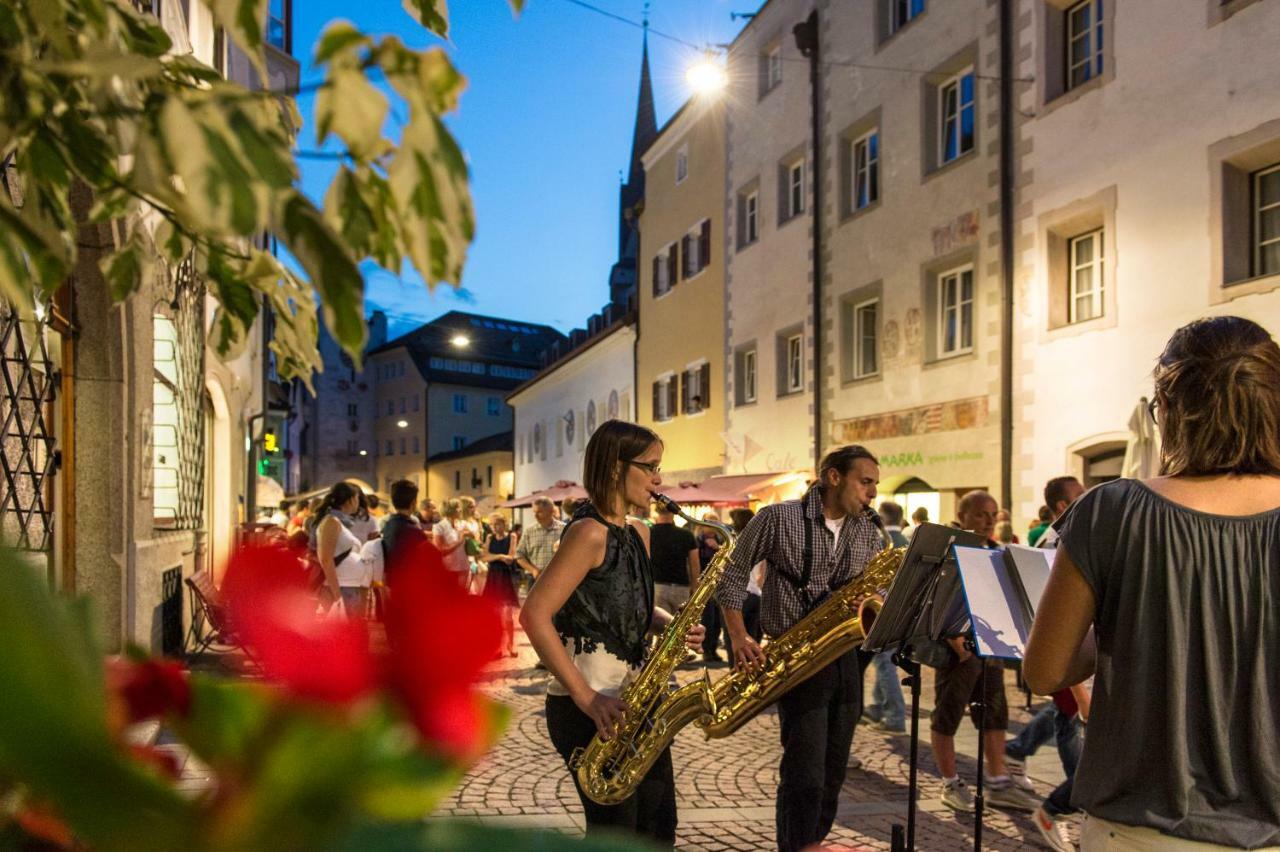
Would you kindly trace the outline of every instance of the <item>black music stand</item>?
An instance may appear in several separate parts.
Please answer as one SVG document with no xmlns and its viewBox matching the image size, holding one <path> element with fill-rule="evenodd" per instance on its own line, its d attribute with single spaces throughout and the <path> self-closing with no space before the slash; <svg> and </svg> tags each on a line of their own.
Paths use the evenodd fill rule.
<svg viewBox="0 0 1280 852">
<path fill-rule="evenodd" d="M 880 611 L 874 620 L 861 648 L 872 653 L 894 651 L 893 662 L 907 674 L 902 683 L 910 689 L 911 708 L 908 807 L 905 837 L 902 824 L 894 824 L 891 849 L 895 852 L 914 852 L 918 778 L 920 667 L 919 654 L 944 636 L 962 633 L 968 617 L 953 558 L 953 547 L 957 545 L 981 547 L 986 543 L 984 538 L 974 533 L 946 526 L 925 523 L 916 529 Z"/>
</svg>

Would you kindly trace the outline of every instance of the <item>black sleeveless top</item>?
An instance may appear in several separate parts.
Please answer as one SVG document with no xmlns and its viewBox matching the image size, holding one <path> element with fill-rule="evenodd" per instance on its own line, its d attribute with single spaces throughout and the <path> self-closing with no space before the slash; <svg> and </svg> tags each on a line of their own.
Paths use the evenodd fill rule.
<svg viewBox="0 0 1280 852">
<path fill-rule="evenodd" d="M 607 530 L 605 555 L 600 565 L 590 570 L 553 618 L 553 624 L 565 645 L 577 654 L 594 654 L 602 647 L 606 652 L 631 666 L 642 664 L 646 645 L 645 638 L 651 622 L 654 602 L 654 590 L 650 560 L 638 531 L 630 525 L 618 526 L 607 522 L 588 502 L 577 510 L 561 536 L 575 523 L 587 518 L 601 522 Z"/>
</svg>

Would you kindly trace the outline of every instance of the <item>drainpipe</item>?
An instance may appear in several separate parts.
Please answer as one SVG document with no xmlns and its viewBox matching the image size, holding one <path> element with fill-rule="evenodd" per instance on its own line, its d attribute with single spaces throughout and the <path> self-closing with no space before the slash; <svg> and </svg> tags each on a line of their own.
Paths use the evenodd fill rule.
<svg viewBox="0 0 1280 852">
<path fill-rule="evenodd" d="M 819 19 L 816 8 L 805 21 L 794 26 L 793 33 L 799 52 L 809 59 L 811 108 L 813 204 L 812 219 L 812 300 L 814 369 L 813 384 L 813 405 L 814 409 L 813 430 L 814 470 L 819 470 L 822 454 L 822 411 L 823 393 L 822 352 L 823 340 L 822 281 L 822 202 L 820 76 Z"/>
<path fill-rule="evenodd" d="M 1014 284 L 1014 187 L 1015 177 L 1014 170 L 1013 37 L 1014 26 L 1012 0 L 999 0 L 999 59 L 1000 79 L 999 86 L 1000 214 L 1002 298 L 1001 339 L 1001 505 L 1009 509 L 1012 504 L 1013 433 L 1013 364 Z"/>
<path fill-rule="evenodd" d="M 247 435 L 249 446 L 247 457 L 245 505 L 245 528 L 254 523 L 256 516 L 256 492 L 258 445 L 254 438 L 254 426 L 256 421 L 265 421 L 267 410 L 268 359 L 270 330 L 270 309 L 265 295 L 262 300 L 261 313 L 260 389 L 260 408 L 258 413 L 248 418 L 247 425 Z"/>
</svg>

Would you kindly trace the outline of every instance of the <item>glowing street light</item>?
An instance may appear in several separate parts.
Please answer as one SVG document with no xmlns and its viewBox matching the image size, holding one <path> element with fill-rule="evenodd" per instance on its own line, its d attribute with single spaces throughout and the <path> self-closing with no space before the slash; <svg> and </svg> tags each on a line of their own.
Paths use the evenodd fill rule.
<svg viewBox="0 0 1280 852">
<path fill-rule="evenodd" d="M 361 449 L 358 454 L 361 456 L 365 456 L 369 455 L 367 450 Z"/>
<path fill-rule="evenodd" d="M 724 68 L 716 59 L 715 55 L 710 51 L 706 51 L 703 55 L 702 59 L 690 67 L 686 73 L 686 80 L 695 92 L 702 95 L 716 95 L 724 89 L 727 83 L 727 76 Z"/>
<path fill-rule="evenodd" d="M 470 342 L 469 338 L 463 334 L 457 334 L 451 338 L 451 344 L 456 347 L 460 348 L 464 348 L 468 346 Z"/>
<path fill-rule="evenodd" d="M 396 425 L 400 428 L 407 428 L 409 424 L 407 420 L 401 420 L 398 421 Z"/>
</svg>

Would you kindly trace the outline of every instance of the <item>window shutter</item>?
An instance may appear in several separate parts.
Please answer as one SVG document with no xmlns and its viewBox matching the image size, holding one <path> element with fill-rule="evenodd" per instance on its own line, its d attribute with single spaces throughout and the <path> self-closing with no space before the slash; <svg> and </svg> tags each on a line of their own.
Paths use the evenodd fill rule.
<svg viewBox="0 0 1280 852">
<path fill-rule="evenodd" d="M 653 404 L 652 417 L 656 422 L 659 418 L 662 388 L 660 383 L 655 381 L 653 384 Z"/>
<path fill-rule="evenodd" d="M 660 281 L 660 271 L 662 267 L 662 261 L 663 259 L 661 255 L 656 255 L 653 259 L 653 275 L 652 290 L 655 297 L 661 294 Z"/>
<path fill-rule="evenodd" d="M 702 408 L 706 409 L 710 407 L 711 398 L 710 393 L 710 363 L 704 363 L 700 368 L 700 376 L 699 387 L 702 400 Z"/>
<path fill-rule="evenodd" d="M 687 278 L 690 274 L 690 244 L 691 242 L 690 235 L 687 234 L 681 238 L 682 272 L 682 278 Z"/>
<path fill-rule="evenodd" d="M 677 411 L 678 397 L 678 391 L 677 382 L 674 378 L 668 382 L 667 388 L 668 394 L 668 411 L 670 416 L 674 416 Z"/>
<path fill-rule="evenodd" d="M 678 267 L 678 244 L 673 243 L 670 247 L 666 260 L 668 277 L 667 275 L 668 288 L 674 285 L 677 279 Z"/>
<path fill-rule="evenodd" d="M 690 389 L 689 375 L 688 371 L 684 371 L 679 375 L 680 387 L 680 393 L 681 413 L 686 414 L 690 413 Z"/>
<path fill-rule="evenodd" d="M 709 218 L 702 222 L 699 243 L 699 270 L 706 267 L 710 264 L 711 246 L 711 222 Z"/>
</svg>

